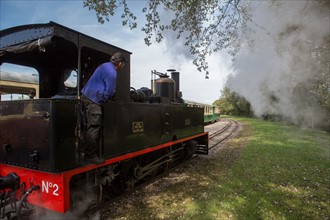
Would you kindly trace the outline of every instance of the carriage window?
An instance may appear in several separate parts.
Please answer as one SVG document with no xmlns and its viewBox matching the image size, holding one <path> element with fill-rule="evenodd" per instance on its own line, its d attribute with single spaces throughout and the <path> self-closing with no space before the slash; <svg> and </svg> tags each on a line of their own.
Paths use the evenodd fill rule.
<svg viewBox="0 0 330 220">
<path fill-rule="evenodd" d="M 29 67 L 18 65 L 11 64 L 5 63 L 0 66 L 0 89 L 1 101 L 12 100 L 33 99 L 39 97 L 39 75 L 36 69 Z"/>
</svg>

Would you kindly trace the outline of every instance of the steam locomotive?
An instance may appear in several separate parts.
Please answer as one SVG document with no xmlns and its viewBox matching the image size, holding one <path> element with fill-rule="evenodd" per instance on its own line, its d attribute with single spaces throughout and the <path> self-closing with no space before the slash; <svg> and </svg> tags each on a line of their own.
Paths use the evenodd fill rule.
<svg viewBox="0 0 330 220">
<path fill-rule="evenodd" d="M 33 24 L 14 27 L 0 31 L 0 66 L 8 63 L 31 67 L 37 71 L 39 78 L 38 97 L 25 100 L 0 101 L 0 219 L 16 215 L 20 216 L 37 206 L 60 213 L 64 213 L 79 205 L 79 201 L 86 200 L 86 194 L 91 205 L 96 205 L 106 198 L 128 191 L 138 184 L 149 179 L 172 166 L 189 158 L 194 154 L 208 154 L 208 133 L 204 131 L 203 108 L 189 105 L 183 102 L 179 88 L 179 72 L 171 70 L 171 78 L 168 74 L 153 71 L 152 88 L 145 87 L 137 90 L 130 87 L 130 52 L 53 22 L 43 24 Z M 112 54 L 122 52 L 128 62 L 118 75 L 115 97 L 104 105 L 103 126 L 99 152 L 106 162 L 102 164 L 85 164 L 83 151 L 80 142 L 82 133 L 80 124 L 81 89 L 97 66 L 110 60 Z"/>
</svg>

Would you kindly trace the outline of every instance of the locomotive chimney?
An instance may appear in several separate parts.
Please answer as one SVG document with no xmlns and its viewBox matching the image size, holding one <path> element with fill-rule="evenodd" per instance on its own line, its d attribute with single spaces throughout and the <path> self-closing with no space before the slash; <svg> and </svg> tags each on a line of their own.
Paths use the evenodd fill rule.
<svg viewBox="0 0 330 220">
<path fill-rule="evenodd" d="M 175 97 L 176 99 L 180 99 L 182 96 L 181 92 L 180 91 L 180 72 L 177 72 L 175 71 L 171 73 L 171 78 L 174 80 L 175 84 Z"/>
<path fill-rule="evenodd" d="M 180 99 L 182 96 L 181 92 L 180 91 L 180 80 L 179 76 L 180 72 L 174 71 L 172 72 L 171 73 L 171 78 L 174 80 L 175 84 L 175 97 L 176 99 Z"/>
</svg>

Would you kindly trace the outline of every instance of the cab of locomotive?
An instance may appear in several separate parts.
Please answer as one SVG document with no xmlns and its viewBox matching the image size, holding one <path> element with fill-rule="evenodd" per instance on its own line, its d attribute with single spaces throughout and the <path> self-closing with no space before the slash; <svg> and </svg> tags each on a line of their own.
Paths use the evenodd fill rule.
<svg viewBox="0 0 330 220">
<path fill-rule="evenodd" d="M 79 165 L 77 143 L 77 118 L 79 114 L 79 102 L 80 90 L 98 65 L 109 61 L 113 52 L 122 51 L 129 61 L 130 52 L 121 49 L 97 40 L 55 23 L 51 22 L 47 24 L 28 25 L 20 26 L 1 31 L 0 61 L 1 67 L 1 80 L 0 89 L 2 96 L 0 103 L 0 162 L 2 163 L 45 171 L 56 172 L 73 168 Z M 116 99 L 121 100 L 129 100 L 129 76 L 130 68 L 128 64 L 122 74 L 118 76 L 117 83 L 121 84 L 116 93 Z M 33 75 L 34 81 L 24 82 L 25 78 L 31 78 L 32 74 L 22 73 L 18 78 L 15 69 L 26 67 L 34 70 Z M 20 93 L 16 100 L 12 100 L 12 93 Z M 4 94 L 9 94 L 10 98 L 5 98 Z"/>
</svg>

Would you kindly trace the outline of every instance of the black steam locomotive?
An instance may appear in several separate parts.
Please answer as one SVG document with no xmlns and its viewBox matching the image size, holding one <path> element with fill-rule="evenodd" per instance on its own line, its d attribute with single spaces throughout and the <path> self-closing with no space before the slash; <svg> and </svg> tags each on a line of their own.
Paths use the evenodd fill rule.
<svg viewBox="0 0 330 220">
<path fill-rule="evenodd" d="M 129 62 L 131 53 L 53 22 L 45 24 L 36 24 L 13 27 L 0 32 L 0 64 L 10 63 L 34 68 L 39 74 L 39 85 L 38 98 L 0 102 L 0 219 L 14 215 L 18 216 L 36 206 L 62 213 L 79 204 L 79 200 L 86 200 L 85 195 L 89 196 L 89 201 L 94 205 L 107 197 L 128 191 L 141 182 L 145 181 L 181 161 L 191 157 L 195 153 L 208 154 L 208 133 L 204 132 L 203 119 L 203 108 L 191 107 L 183 102 L 179 88 L 179 73 L 173 70 L 170 77 L 166 74 L 153 71 L 154 77 L 151 89 L 145 87 L 137 90 L 130 87 L 130 61 L 117 77 L 117 90 L 113 99 L 104 105 L 102 138 L 99 151 L 106 160 L 104 164 L 85 164 L 80 143 L 81 129 L 80 122 L 81 88 L 98 65 L 109 60 L 114 52 L 122 52 Z"/>
</svg>

